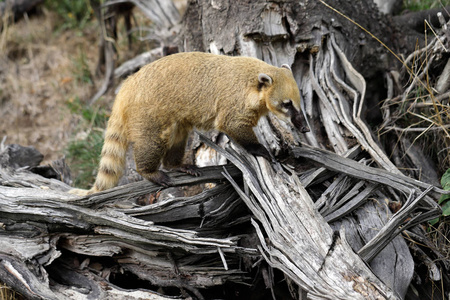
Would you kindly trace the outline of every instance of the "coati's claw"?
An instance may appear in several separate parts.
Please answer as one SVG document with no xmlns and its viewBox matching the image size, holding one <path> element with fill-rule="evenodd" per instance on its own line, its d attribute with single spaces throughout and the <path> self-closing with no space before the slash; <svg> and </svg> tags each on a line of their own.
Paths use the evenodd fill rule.
<svg viewBox="0 0 450 300">
<path fill-rule="evenodd" d="M 169 187 L 173 185 L 172 182 L 171 178 L 168 175 L 161 171 L 159 171 L 147 179 L 155 183 L 165 187 Z"/>
<path fill-rule="evenodd" d="M 197 166 L 188 164 L 182 164 L 179 169 L 183 172 L 197 177 L 201 175 L 201 172 Z"/>
</svg>

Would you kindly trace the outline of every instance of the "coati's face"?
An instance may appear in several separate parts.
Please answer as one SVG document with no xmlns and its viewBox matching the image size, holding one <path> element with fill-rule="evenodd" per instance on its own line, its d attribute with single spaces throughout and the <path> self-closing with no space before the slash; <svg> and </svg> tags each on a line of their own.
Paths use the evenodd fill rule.
<svg viewBox="0 0 450 300">
<path fill-rule="evenodd" d="M 290 69 L 288 65 L 283 65 L 275 76 L 272 77 L 266 74 L 262 73 L 259 74 L 258 78 L 260 85 L 261 92 L 263 92 L 267 108 L 280 119 L 286 122 L 291 122 L 300 132 L 308 132 L 310 131 L 305 118 L 301 110 L 300 97 L 299 89 Z"/>
</svg>

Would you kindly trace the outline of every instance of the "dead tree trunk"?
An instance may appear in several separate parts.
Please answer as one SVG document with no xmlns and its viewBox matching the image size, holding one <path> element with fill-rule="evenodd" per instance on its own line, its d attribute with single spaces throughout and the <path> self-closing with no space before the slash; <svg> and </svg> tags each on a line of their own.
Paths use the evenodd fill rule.
<svg viewBox="0 0 450 300">
<path fill-rule="evenodd" d="M 351 155 L 362 163 L 373 163 L 397 177 L 401 176 L 402 163 L 397 165 L 388 157 L 381 141 L 376 138 L 368 123 L 381 122 L 382 115 L 378 104 L 388 96 L 382 79 L 386 78 L 388 70 L 399 69 L 401 65 L 399 58 L 390 53 L 411 53 L 418 38 L 420 46 L 425 47 L 423 36 L 399 22 L 400 18 L 390 19 L 380 15 L 373 1 L 334 1 L 328 5 L 326 1 L 285 1 L 281 2 L 261 1 L 205 1 L 191 2 L 185 15 L 178 45 L 185 51 L 205 51 L 219 54 L 252 56 L 278 66 L 285 63 L 291 65 L 301 91 L 304 102 L 304 109 L 312 129 L 311 133 L 301 134 L 292 131 L 272 117 L 261 121 L 257 129 L 258 136 L 264 144 L 276 153 L 283 153 L 288 142 L 291 149 L 300 141 L 311 146 L 328 149 L 340 155 Z M 382 203 L 382 198 L 401 203 L 405 206 L 414 199 L 413 194 L 420 195 L 431 207 L 435 207 L 436 196 L 430 197 L 418 190 L 408 188 L 399 193 L 378 185 L 364 172 L 356 180 L 344 170 L 339 170 L 337 179 L 325 179 L 327 188 L 319 190 L 317 196 L 313 198 L 316 207 L 335 230 L 345 228 L 346 236 L 353 248 L 365 260 L 370 263 L 373 270 L 385 284 L 395 290 L 394 294 L 401 298 L 405 296 L 413 274 L 414 262 L 406 243 L 400 237 L 394 240 L 379 254 L 380 249 L 387 245 L 387 240 L 373 249 L 377 235 L 368 228 L 377 228 L 382 231 L 390 223 L 389 218 L 375 218 L 389 213 Z M 365 150 L 358 154 L 351 154 L 354 145 L 358 145 Z M 312 176 L 304 185 L 307 186 L 316 180 L 316 185 L 323 181 Z M 448 45 L 448 28 L 439 36 Z M 311 292 L 310 286 L 299 284 L 303 288 Z M 294 168 L 299 168 L 299 162 L 291 162 Z M 416 168 L 433 171 L 419 164 Z M 315 161 L 323 164 L 323 155 Z M 378 206 L 366 200 L 371 197 Z M 431 178 L 438 178 L 435 170 Z M 346 214 L 346 222 L 339 220 Z M 415 212 L 426 218 L 424 212 Z M 440 51 L 448 51 L 444 46 Z M 412 227 L 417 232 L 421 229 Z"/>
</svg>

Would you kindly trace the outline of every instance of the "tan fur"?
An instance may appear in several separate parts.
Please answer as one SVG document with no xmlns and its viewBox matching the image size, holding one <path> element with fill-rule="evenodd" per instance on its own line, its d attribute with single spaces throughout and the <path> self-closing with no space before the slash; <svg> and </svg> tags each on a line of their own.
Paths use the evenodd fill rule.
<svg viewBox="0 0 450 300">
<path fill-rule="evenodd" d="M 253 58 L 220 56 L 206 53 L 193 52 L 176 54 L 165 57 L 144 67 L 124 82 L 116 98 L 108 124 L 97 179 L 92 189 L 88 191 L 80 190 L 71 190 L 74 194 L 85 195 L 111 188 L 116 185 L 123 171 L 126 151 L 129 143 L 133 146 L 137 170 L 146 179 L 163 184 L 168 183 L 168 177 L 158 169 L 161 162 L 166 166 L 171 167 L 179 166 L 182 161 L 188 133 L 195 127 L 202 130 L 216 129 L 226 133 L 233 139 L 248 149 L 257 148 L 257 153 L 261 147 L 252 129 L 257 123 L 260 117 L 271 111 L 280 118 L 289 121 L 290 116 L 281 106 L 284 100 L 290 99 L 296 112 L 300 112 L 300 97 L 297 85 L 289 69 L 275 67 Z M 269 76 L 272 82 L 258 80 L 261 73 Z"/>
</svg>

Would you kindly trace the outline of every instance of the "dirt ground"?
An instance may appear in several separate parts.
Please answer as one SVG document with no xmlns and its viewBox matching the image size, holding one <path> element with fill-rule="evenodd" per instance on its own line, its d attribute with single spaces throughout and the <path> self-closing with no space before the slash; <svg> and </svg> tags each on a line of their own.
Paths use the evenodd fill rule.
<svg viewBox="0 0 450 300">
<path fill-rule="evenodd" d="M 5 26 L 0 36 L 0 140 L 5 138 L 5 144 L 17 143 L 23 145 L 32 145 L 45 155 L 44 161 L 49 161 L 62 157 L 64 149 L 72 135 L 79 120 L 78 116 L 72 115 L 66 103 L 78 97 L 83 101 L 87 99 L 95 90 L 94 84 L 83 81 L 80 73 L 83 69 L 89 69 L 92 75 L 96 64 L 98 51 L 97 44 L 98 32 L 95 21 L 82 30 L 61 31 L 57 29 L 55 14 L 44 9 L 42 13 L 24 18 L 15 23 Z"/>
<path fill-rule="evenodd" d="M 102 84 L 103 76 L 95 74 L 98 58 L 98 40 L 99 32 L 98 23 L 94 18 L 82 29 L 61 30 L 61 18 L 55 13 L 41 6 L 38 13 L 21 19 L 13 24 L 3 23 L 3 30 L 0 30 L 0 140 L 7 144 L 17 143 L 25 146 L 32 145 L 44 155 L 44 164 L 64 156 L 64 150 L 70 140 L 83 138 L 83 134 L 80 130 L 81 116 L 71 112 L 67 103 L 73 101 L 87 102 Z M 129 51 L 123 21 L 119 20 L 119 37 L 116 44 L 118 51 L 117 65 L 138 54 L 151 49 L 151 43 L 136 41 Z M 138 10 L 134 9 L 134 26 L 144 26 L 149 24 L 149 20 Z M 111 107 L 114 100 L 113 88 L 97 102 L 105 108 Z M 175 0 L 174 3 L 182 15 L 186 7 L 187 0 Z"/>
</svg>

